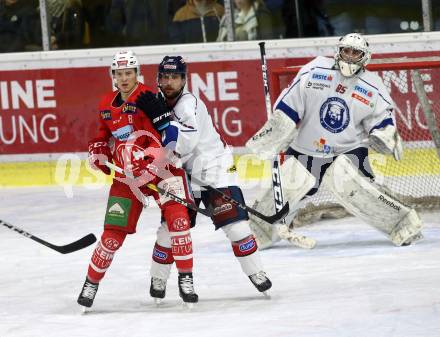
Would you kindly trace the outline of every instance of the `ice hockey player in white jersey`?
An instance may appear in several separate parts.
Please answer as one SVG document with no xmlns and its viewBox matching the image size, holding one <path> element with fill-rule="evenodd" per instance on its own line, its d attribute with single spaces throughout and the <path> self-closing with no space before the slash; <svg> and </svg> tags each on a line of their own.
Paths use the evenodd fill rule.
<svg viewBox="0 0 440 337">
<path fill-rule="evenodd" d="M 394 156 L 395 160 L 400 160 L 403 153 L 403 146 L 396 128 L 393 109 L 394 104 L 382 80 L 376 74 L 364 69 L 371 57 L 370 47 L 364 37 L 354 32 L 340 38 L 334 58 L 318 56 L 302 68 L 288 87 L 283 90 L 275 102 L 273 115 L 266 123 L 246 144 L 247 148 L 262 157 L 268 159 L 283 151 L 289 158 L 281 167 L 287 165 L 295 168 L 295 172 L 280 172 L 292 179 L 298 178 L 293 185 L 302 187 L 286 193 L 291 206 L 302 198 L 313 195 L 322 183 L 349 212 L 359 217 L 388 236 L 393 243 L 398 246 L 409 244 L 417 239 L 421 238 L 421 221 L 416 212 L 385 193 L 385 189 L 374 182 L 374 177 L 368 159 L 368 147 L 379 153 Z M 273 202 L 272 192 L 266 191 L 254 207 L 262 211 L 267 211 L 267 205 Z"/>
<path fill-rule="evenodd" d="M 171 114 L 161 114 L 152 118 L 153 125 L 162 135 L 163 146 L 173 150 L 180 159 L 183 167 L 188 174 L 209 185 L 216 187 L 229 196 L 244 204 L 244 200 L 242 192 L 235 182 L 232 153 L 217 131 L 203 101 L 185 89 L 187 74 L 187 66 L 182 56 L 166 56 L 159 65 L 157 80 L 160 91 L 159 95 L 163 95 L 170 110 Z M 195 200 L 197 204 L 203 203 L 206 208 L 213 210 L 212 222 L 217 230 L 221 228 L 231 242 L 233 252 L 237 258 L 243 271 L 247 275 L 258 291 L 264 292 L 271 287 L 271 282 L 264 271 L 259 255 L 257 244 L 249 226 L 248 215 L 246 211 L 223 199 L 221 194 L 215 191 L 211 191 L 193 186 Z M 166 285 L 172 265 L 177 256 L 172 250 L 170 234 L 166 226 L 162 224 L 158 230 L 156 243 L 152 255 L 150 295 L 157 300 L 165 297 Z M 141 95 L 137 103 L 142 108 L 142 101 L 149 101 L 150 97 Z M 192 228 L 195 224 L 196 214 L 193 214 L 191 221 Z"/>
</svg>

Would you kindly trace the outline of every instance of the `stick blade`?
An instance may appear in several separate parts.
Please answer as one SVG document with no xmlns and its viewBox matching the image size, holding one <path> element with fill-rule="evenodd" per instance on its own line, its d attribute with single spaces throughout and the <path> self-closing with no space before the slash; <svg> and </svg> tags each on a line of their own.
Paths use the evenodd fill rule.
<svg viewBox="0 0 440 337">
<path fill-rule="evenodd" d="M 272 216 L 267 216 L 261 217 L 263 220 L 271 224 L 277 223 L 281 221 L 288 215 L 290 207 L 289 204 L 289 202 L 286 202 L 282 208 Z"/>
<path fill-rule="evenodd" d="M 74 252 L 80 250 L 89 246 L 97 241 L 97 240 L 94 234 L 91 233 L 76 241 L 66 245 L 62 246 L 57 246 L 51 247 L 54 249 L 59 252 L 63 254 L 66 254 Z"/>
</svg>

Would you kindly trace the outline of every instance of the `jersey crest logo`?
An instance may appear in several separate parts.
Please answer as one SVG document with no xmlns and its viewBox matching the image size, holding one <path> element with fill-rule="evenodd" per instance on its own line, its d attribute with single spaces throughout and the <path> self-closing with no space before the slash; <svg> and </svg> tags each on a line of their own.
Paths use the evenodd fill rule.
<svg viewBox="0 0 440 337">
<path fill-rule="evenodd" d="M 323 127 L 330 132 L 335 133 L 339 133 L 346 129 L 350 121 L 349 109 L 345 101 L 338 97 L 329 97 L 320 108 L 320 122 Z"/>
</svg>

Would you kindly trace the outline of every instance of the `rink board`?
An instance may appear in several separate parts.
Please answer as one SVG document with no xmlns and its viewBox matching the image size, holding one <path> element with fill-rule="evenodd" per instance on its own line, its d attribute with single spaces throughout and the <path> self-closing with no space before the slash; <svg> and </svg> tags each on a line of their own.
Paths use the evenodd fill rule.
<svg viewBox="0 0 440 337">
<path fill-rule="evenodd" d="M 40 186 L 61 185 L 73 185 L 106 184 L 111 182 L 111 177 L 92 170 L 84 160 L 79 159 L 77 160 L 26 161 L 20 162 L 6 162 L 0 163 L 0 187 Z M 396 162 L 391 156 L 375 155 L 371 155 L 371 163 L 376 174 L 386 176 L 401 176 L 406 177 L 432 175 L 440 175 L 440 161 L 434 149 L 406 149 L 404 155 L 402 162 Z M 235 155 L 234 159 L 240 179 L 246 181 L 253 181 L 263 179 L 269 179 L 271 175 L 271 165 L 269 161 L 261 161 L 256 156 L 248 155 Z"/>
</svg>

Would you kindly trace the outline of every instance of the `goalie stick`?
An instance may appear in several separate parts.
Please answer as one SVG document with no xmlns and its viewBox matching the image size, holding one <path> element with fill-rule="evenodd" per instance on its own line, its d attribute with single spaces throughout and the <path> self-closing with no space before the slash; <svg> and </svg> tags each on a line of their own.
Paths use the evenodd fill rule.
<svg viewBox="0 0 440 337">
<path fill-rule="evenodd" d="M 39 243 L 58 252 L 62 254 L 66 254 L 74 252 L 82 249 L 87 247 L 95 242 L 96 242 L 96 238 L 94 234 L 91 233 L 78 240 L 66 245 L 60 246 L 55 245 L 35 236 L 24 230 L 8 223 L 0 219 L 0 224 L 18 233 Z"/>
<path fill-rule="evenodd" d="M 284 201 L 282 190 L 280 173 L 279 168 L 280 163 L 278 154 L 273 161 L 272 172 L 272 178 L 274 197 L 275 206 L 275 210 L 278 211 L 283 207 Z M 264 92 L 267 117 L 269 119 L 272 112 L 271 100 L 269 88 L 269 83 L 267 69 L 267 62 L 265 48 L 265 42 L 260 42 L 259 44 L 260 48 L 261 64 Z M 287 225 L 284 219 L 282 221 L 283 225 Z"/>
<path fill-rule="evenodd" d="M 299 235 L 289 229 L 284 218 L 283 217 L 282 223 L 276 226 L 276 233 L 279 237 L 300 248 L 310 249 L 314 247 L 316 243 L 314 239 Z M 272 172 L 272 177 L 275 211 L 278 212 L 283 207 L 284 201 L 281 180 L 279 155 L 277 155 L 273 161 Z M 269 86 L 268 70 L 265 47 L 265 41 L 259 43 L 261 60 L 261 67 L 264 91 L 266 112 L 268 120 L 270 118 L 272 111 L 272 107 Z"/>
<path fill-rule="evenodd" d="M 179 197 L 156 185 L 151 183 L 147 183 L 146 185 L 149 189 L 159 193 L 188 208 L 192 210 L 202 214 L 208 217 L 212 217 L 212 213 L 210 210 L 201 208 L 195 204 L 187 201 Z M 131 179 L 135 179 L 135 177 L 131 175 L 126 173 L 123 169 L 116 165 L 107 161 L 106 160 L 105 165 L 116 172 L 123 174 L 127 177 Z"/>
<path fill-rule="evenodd" d="M 273 224 L 280 221 L 284 221 L 285 216 L 289 213 L 289 204 L 288 202 L 278 210 L 275 214 L 268 216 L 263 214 L 252 208 L 245 205 L 231 197 L 227 195 L 220 190 L 210 185 L 205 184 L 205 183 L 192 176 L 191 180 L 200 186 L 208 190 L 217 192 L 217 193 L 222 195 L 223 199 L 239 207 L 244 210 L 245 210 L 259 218 L 271 224 Z"/>
</svg>

